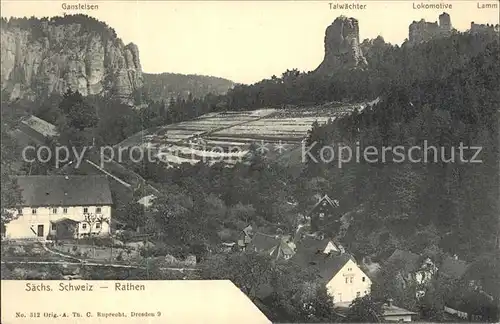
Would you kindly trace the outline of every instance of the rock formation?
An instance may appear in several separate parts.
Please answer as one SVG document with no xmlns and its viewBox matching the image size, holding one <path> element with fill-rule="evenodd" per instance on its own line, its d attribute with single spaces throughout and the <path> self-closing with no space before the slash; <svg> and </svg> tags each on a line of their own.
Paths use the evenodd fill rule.
<svg viewBox="0 0 500 324">
<path fill-rule="evenodd" d="M 423 18 L 419 21 L 414 21 L 410 24 L 409 29 L 409 44 L 416 44 L 427 41 L 434 38 L 441 37 L 445 37 L 451 35 L 452 29 L 451 20 L 449 14 L 443 12 L 439 17 L 439 22 L 426 22 Z"/>
<path fill-rule="evenodd" d="M 69 88 L 84 95 L 111 94 L 122 99 L 129 99 L 135 89 L 142 87 L 142 72 L 137 45 L 131 44 L 125 45 L 107 25 L 87 16 L 78 15 L 46 19 L 26 18 L 6 20 L 2 18 L 1 37 L 1 90 L 10 93 L 11 99 L 22 97 L 33 100 L 54 93 L 63 93 Z"/>
<path fill-rule="evenodd" d="M 359 29 L 358 20 L 342 16 L 335 19 L 333 23 L 327 27 L 324 40 L 325 54 L 323 61 L 316 70 L 316 72 L 329 74 L 343 68 L 350 68 L 363 67 L 367 65 L 367 62 L 360 47 L 359 36 Z"/>
<path fill-rule="evenodd" d="M 476 24 L 475 22 L 471 22 L 471 26 L 469 31 L 471 34 L 484 33 L 500 33 L 500 26 L 499 24 L 495 25 L 491 24 Z"/>
</svg>

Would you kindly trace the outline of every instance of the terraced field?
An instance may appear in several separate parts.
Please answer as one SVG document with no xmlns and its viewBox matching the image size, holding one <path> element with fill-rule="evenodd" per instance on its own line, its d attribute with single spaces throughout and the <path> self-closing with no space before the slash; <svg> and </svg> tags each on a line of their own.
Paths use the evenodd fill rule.
<svg viewBox="0 0 500 324">
<path fill-rule="evenodd" d="M 322 124 L 350 113 L 356 108 L 360 110 L 379 101 L 377 100 L 355 104 L 346 104 L 334 102 L 312 107 L 296 107 L 284 109 L 263 109 L 250 111 L 209 113 L 192 120 L 146 130 L 136 134 L 118 144 L 116 148 L 126 148 L 139 147 L 150 151 L 150 155 L 165 163 L 170 167 L 184 163 L 196 164 L 201 161 L 211 164 L 218 162 L 224 162 L 229 166 L 241 160 L 248 154 L 250 145 L 253 143 L 270 158 L 278 159 L 290 152 L 298 149 L 315 121 Z"/>
</svg>

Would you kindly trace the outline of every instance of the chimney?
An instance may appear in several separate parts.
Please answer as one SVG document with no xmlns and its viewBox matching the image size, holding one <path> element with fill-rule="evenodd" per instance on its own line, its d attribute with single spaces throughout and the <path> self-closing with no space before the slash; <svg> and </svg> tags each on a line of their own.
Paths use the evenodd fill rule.
<svg viewBox="0 0 500 324">
<path fill-rule="evenodd" d="M 392 298 L 388 298 L 387 301 L 387 303 L 388 307 L 392 307 L 393 305 L 393 299 Z"/>
</svg>

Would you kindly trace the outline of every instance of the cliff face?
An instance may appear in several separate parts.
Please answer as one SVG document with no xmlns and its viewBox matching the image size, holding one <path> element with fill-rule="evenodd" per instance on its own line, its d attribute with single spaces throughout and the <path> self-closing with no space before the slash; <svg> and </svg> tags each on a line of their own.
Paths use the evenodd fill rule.
<svg viewBox="0 0 500 324">
<path fill-rule="evenodd" d="M 326 29 L 324 41 L 325 53 L 324 60 L 316 70 L 319 73 L 330 73 L 342 68 L 348 68 L 363 67 L 367 65 L 367 62 L 360 47 L 359 38 L 359 29 L 358 20 L 341 16 L 335 19 L 333 23 Z"/>
<path fill-rule="evenodd" d="M 446 13 L 442 13 L 439 17 L 439 22 L 426 22 L 423 18 L 419 21 L 414 21 L 410 24 L 409 29 L 409 35 L 408 39 L 410 44 L 417 44 L 423 42 L 428 41 L 435 38 L 449 36 L 452 32 L 452 28 L 450 16 Z"/>
<path fill-rule="evenodd" d="M 79 19 L 78 23 L 72 23 L 70 18 L 60 18 L 59 22 L 52 20 L 22 20 L 13 23 L 2 20 L 1 37 L 1 88 L 10 94 L 11 99 L 22 97 L 33 100 L 42 96 L 46 96 L 54 92 L 63 93 L 69 88 L 77 90 L 84 95 L 111 94 L 123 99 L 128 99 L 135 89 L 142 87 L 142 73 L 137 45 L 131 44 L 125 46 L 112 30 L 100 23 L 101 30 L 96 32 L 96 21 L 89 21 L 94 26 L 94 30 L 87 25 L 85 19 Z"/>
</svg>

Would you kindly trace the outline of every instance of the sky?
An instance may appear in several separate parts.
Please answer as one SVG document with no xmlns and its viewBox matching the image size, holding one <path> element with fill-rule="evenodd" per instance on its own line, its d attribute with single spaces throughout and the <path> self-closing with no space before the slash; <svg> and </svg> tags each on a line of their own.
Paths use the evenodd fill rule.
<svg viewBox="0 0 500 324">
<path fill-rule="evenodd" d="M 132 42 L 138 45 L 143 71 L 149 73 L 167 72 L 189 74 L 211 75 L 226 78 L 239 83 L 253 83 L 274 75 L 280 76 L 286 69 L 296 68 L 302 71 L 314 70 L 322 61 L 324 54 L 324 35 L 326 27 L 338 16 L 345 15 L 359 20 L 360 40 L 382 36 L 388 42 L 399 45 L 408 35 L 408 26 L 412 21 L 423 19 L 434 22 L 444 10 L 450 14 L 453 27 L 461 31 L 468 30 L 471 22 L 499 24 L 499 9 L 479 9 L 478 4 L 495 4 L 499 1 L 449 0 L 426 0 L 346 1 L 351 3 L 367 5 L 365 9 L 349 10 L 330 9 L 329 3 L 345 3 L 345 1 L 162 1 L 67 1 L 61 2 L 55 1 L 1 0 L 1 17 L 46 16 L 83 13 L 105 22 L 115 30 L 120 38 L 126 43 Z M 71 4 L 98 4 L 98 10 L 63 10 L 62 3 Z M 451 5 L 452 9 L 413 9 L 419 3 L 439 3 Z"/>
</svg>

